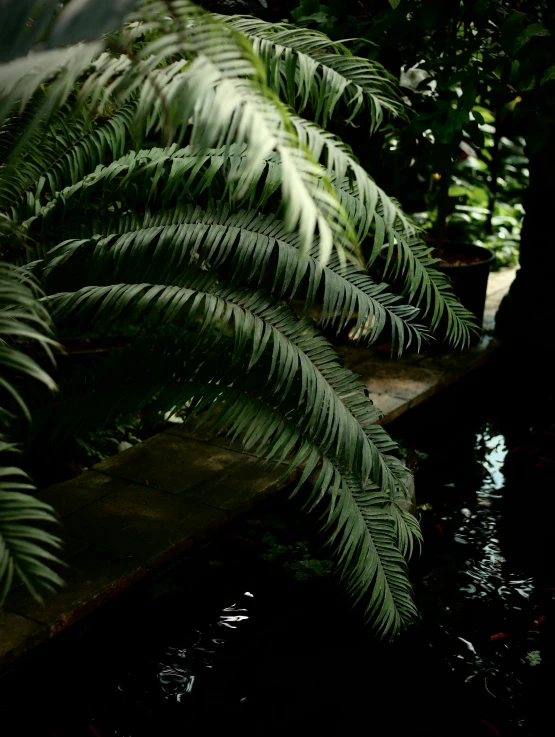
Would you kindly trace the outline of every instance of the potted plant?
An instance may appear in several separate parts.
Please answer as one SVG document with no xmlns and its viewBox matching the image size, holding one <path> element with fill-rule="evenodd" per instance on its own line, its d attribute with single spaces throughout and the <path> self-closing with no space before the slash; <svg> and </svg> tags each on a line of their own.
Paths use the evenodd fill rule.
<svg viewBox="0 0 555 737">
<path fill-rule="evenodd" d="M 496 259 L 495 253 L 491 249 L 469 243 L 445 241 L 444 243 L 435 245 L 433 255 L 439 260 L 436 266 L 438 270 L 442 272 L 451 279 L 454 291 L 463 305 L 475 315 L 480 326 L 483 320 L 489 273 Z M 430 245 L 434 245 L 433 241 Z"/>
</svg>

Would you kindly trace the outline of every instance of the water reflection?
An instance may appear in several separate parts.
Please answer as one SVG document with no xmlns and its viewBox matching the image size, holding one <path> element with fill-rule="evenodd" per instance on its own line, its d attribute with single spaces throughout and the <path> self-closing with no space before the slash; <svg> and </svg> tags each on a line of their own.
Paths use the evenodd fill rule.
<svg viewBox="0 0 555 737">
<path fill-rule="evenodd" d="M 494 702 L 504 704 L 505 727 L 512 734 L 527 734 L 519 700 L 523 694 L 522 674 L 527 674 L 526 652 L 534 648 L 527 625 L 533 622 L 535 583 L 530 571 L 519 570 L 517 562 L 508 563 L 503 551 L 503 517 L 505 506 L 506 481 L 504 472 L 508 451 L 504 436 L 493 431 L 491 425 L 487 425 L 475 435 L 474 455 L 479 463 L 474 486 L 466 478 L 454 487 L 462 501 L 443 511 L 442 524 L 452 522 L 452 543 L 443 537 L 441 544 L 453 557 L 453 574 L 457 582 L 456 593 L 446 599 L 447 603 L 438 619 L 437 638 L 452 672 L 456 673 L 462 682 L 474 688 L 473 699 L 479 698 L 480 689 Z M 428 620 L 429 635 L 434 637 L 434 621 Z M 500 734 L 495 725 L 491 731 Z M 445 482 L 441 492 L 445 497 Z M 491 709 L 485 701 L 484 709 Z"/>
<path fill-rule="evenodd" d="M 250 619 L 245 605 L 239 605 L 235 603 L 222 609 L 218 619 L 213 622 L 208 622 L 202 630 L 196 630 L 189 636 L 189 644 L 181 643 L 176 646 L 170 646 L 163 654 L 158 666 L 156 677 L 165 698 L 179 702 L 192 693 L 195 686 L 202 677 L 203 673 L 214 668 L 216 657 L 216 649 L 212 646 L 219 648 L 226 645 L 228 640 L 225 635 L 219 634 L 227 629 L 236 630 L 240 623 Z M 244 596 L 252 598 L 252 594 L 246 592 Z"/>
<path fill-rule="evenodd" d="M 497 500 L 502 499 L 505 480 L 503 467 L 507 453 L 504 436 L 492 433 L 488 425 L 484 431 L 476 435 L 476 448 L 479 455 L 483 454 L 482 464 L 486 473 L 482 484 L 476 492 L 477 499 L 474 510 L 464 506 L 460 511 L 462 519 L 454 536 L 455 543 L 472 545 L 473 555 L 467 555 L 466 570 L 461 571 L 463 582 L 458 590 L 467 598 L 487 598 L 492 603 L 492 597 L 499 597 L 506 602 L 514 599 L 514 595 L 528 599 L 533 589 L 533 577 L 521 577 L 506 569 L 498 534 L 498 526 L 501 514 Z"/>
<path fill-rule="evenodd" d="M 413 572 L 418 604 L 424 616 L 415 630 L 425 652 L 434 652 L 440 660 L 443 675 L 453 675 L 460 703 L 477 705 L 479 720 L 488 734 L 528 736 L 523 704 L 533 660 L 527 656 L 536 651 L 541 659 L 540 633 L 545 617 L 538 610 L 534 579 L 529 568 L 519 569 L 521 559 L 507 550 L 508 537 L 504 525 L 508 490 L 505 475 L 508 451 L 505 437 L 486 424 L 477 432 L 467 432 L 465 446 L 458 436 L 449 449 L 432 451 L 417 487 L 425 536 L 424 553 Z M 256 660 L 249 661 L 244 652 L 253 647 L 253 630 L 263 622 L 274 622 L 276 602 L 281 610 L 277 625 L 264 630 L 264 638 L 291 640 L 298 636 L 287 628 L 285 613 L 296 606 L 288 588 L 282 600 L 262 577 L 242 581 L 256 593 L 230 594 L 225 605 L 198 621 L 198 626 L 184 625 L 167 634 L 165 643 L 119 682 L 119 691 L 134 705 L 162 704 L 160 714 L 177 709 L 176 724 L 190 731 L 194 712 L 203 725 L 215 703 L 230 724 L 242 723 L 261 695 L 256 690 L 256 680 L 264 681 L 259 672 L 249 672 Z M 328 620 L 328 611 L 324 615 L 325 639 L 333 644 L 344 623 Z M 311 651 L 306 660 L 307 676 L 305 685 L 317 679 L 317 656 Z M 270 691 L 279 691 L 293 680 L 287 663 Z M 268 670 L 272 673 L 285 658 L 278 644 L 269 659 Z M 302 616 L 309 623 L 307 630 L 314 628 L 314 617 L 322 615 L 316 604 Z M 410 654 L 400 657 L 400 670 L 409 669 Z M 347 662 L 346 668 L 359 669 L 359 649 L 355 660 Z M 402 650 L 412 635 L 410 631 L 398 640 Z M 101 737 L 125 733 L 105 730 Z M 433 689 L 432 680 L 421 689 Z M 144 734 L 137 728 L 132 737 Z M 339 683 L 347 674 L 340 671 Z"/>
</svg>

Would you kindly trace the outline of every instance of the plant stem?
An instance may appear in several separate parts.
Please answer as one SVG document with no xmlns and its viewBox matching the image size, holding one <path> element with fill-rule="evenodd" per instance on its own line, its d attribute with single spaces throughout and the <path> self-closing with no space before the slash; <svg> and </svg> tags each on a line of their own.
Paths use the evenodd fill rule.
<svg viewBox="0 0 555 737">
<path fill-rule="evenodd" d="M 500 148 L 501 130 L 500 111 L 498 107 L 495 112 L 495 130 L 492 157 L 490 169 L 491 182 L 490 191 L 490 195 L 488 203 L 488 214 L 485 227 L 486 234 L 490 235 L 492 232 L 492 221 L 494 209 L 497 197 L 499 167 L 500 163 Z"/>
<path fill-rule="evenodd" d="M 449 199 L 448 195 L 450 179 L 450 172 L 449 165 L 446 165 L 441 175 L 439 185 L 438 208 L 438 212 L 437 219 L 435 224 L 436 238 L 439 248 L 443 247 L 445 241 L 447 224 L 448 208 L 449 207 L 448 203 Z"/>
</svg>

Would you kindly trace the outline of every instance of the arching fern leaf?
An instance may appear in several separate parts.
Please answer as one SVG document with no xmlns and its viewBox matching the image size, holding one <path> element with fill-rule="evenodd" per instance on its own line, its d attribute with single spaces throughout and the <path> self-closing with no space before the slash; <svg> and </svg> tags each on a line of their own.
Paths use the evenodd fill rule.
<svg viewBox="0 0 555 737">
<path fill-rule="evenodd" d="M 390 636 L 416 616 L 404 557 L 420 544 L 418 524 L 403 507 L 407 471 L 395 455 L 396 446 L 377 422 L 380 416 L 359 379 L 342 366 L 333 348 L 306 315 L 317 308 L 322 327 L 343 330 L 354 321 L 354 337 L 370 344 L 388 327 L 400 351 L 429 337 L 421 314 L 435 327 L 446 314 L 448 338 L 463 345 L 468 335 L 467 315 L 456 302 L 445 279 L 435 271 L 413 223 L 361 167 L 350 148 L 322 127 L 340 107 L 352 118 L 364 110 L 372 133 L 385 115 L 403 113 L 391 76 L 377 65 L 352 55 L 346 46 L 317 33 L 245 18 L 208 15 L 188 0 L 142 0 L 120 31 L 101 41 L 31 53 L 0 67 L 0 123 L 16 132 L 0 175 L 0 205 L 7 223 L 26 234 L 34 271 L 42 277 L 60 334 L 119 332 L 121 347 L 90 371 L 76 372 L 38 420 L 52 434 L 91 429 L 128 412 L 157 415 L 186 410 L 189 418 L 214 419 L 214 430 L 229 433 L 266 462 L 282 462 L 301 475 L 297 490 L 306 493 L 305 480 L 317 478 L 305 500 L 321 514 L 322 528 L 336 554 L 347 589 L 381 636 Z M 388 248 L 390 272 L 405 286 L 401 299 L 366 271 L 359 246 L 364 238 L 372 243 L 370 262 Z M 48 584 L 48 574 L 37 565 L 29 575 Z M 301 318 L 287 302 L 300 301 Z M 312 123 L 295 113 L 311 113 Z"/>
<path fill-rule="evenodd" d="M 14 580 L 21 581 L 36 599 L 41 600 L 41 592 L 50 590 L 61 583 L 61 578 L 52 570 L 51 563 L 58 562 L 54 553 L 60 546 L 60 539 L 43 526 L 58 522 L 51 507 L 32 496 L 34 489 L 27 474 L 12 464 L 12 455 L 17 452 L 16 446 L 6 440 L 5 435 L 19 414 L 30 420 L 30 412 L 21 385 L 23 378 L 38 381 L 51 390 L 57 388 L 51 377 L 23 347 L 27 344 L 38 344 L 51 358 L 55 344 L 51 336 L 51 319 L 44 305 L 39 302 L 40 291 L 27 270 L 0 263 L 0 426 L 2 433 L 0 437 L 0 606 L 4 601 Z"/>
</svg>

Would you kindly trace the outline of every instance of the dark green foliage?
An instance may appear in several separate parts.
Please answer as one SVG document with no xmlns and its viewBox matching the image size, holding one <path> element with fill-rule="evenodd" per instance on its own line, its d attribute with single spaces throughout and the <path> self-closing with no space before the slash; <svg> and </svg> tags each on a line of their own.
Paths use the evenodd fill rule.
<svg viewBox="0 0 555 737">
<path fill-rule="evenodd" d="M 340 139 L 297 114 L 303 111 L 323 124 L 342 111 L 351 118 L 363 113 L 370 133 L 378 128 L 385 112 L 399 114 L 403 108 L 389 74 L 318 33 L 267 25 L 254 19 L 205 15 L 193 3 L 144 2 L 103 53 L 89 45 L 46 51 L 45 66 L 24 78 L 25 59 L 18 61 L 4 105 L 8 126 L 14 126 L 13 103 L 24 91 L 49 80 L 45 95 L 9 150 L 0 196 L 6 217 L 26 234 L 35 272 L 41 277 L 61 337 L 118 335 L 122 343 L 111 355 L 63 384 L 60 398 L 47 410 L 52 436 L 89 431 L 140 411 L 152 418 L 178 412 L 214 422 L 213 430 L 236 436 L 266 462 L 287 461 L 289 470 L 302 469 L 297 491 L 313 482 L 306 504 L 315 510 L 350 595 L 362 604 L 377 633 L 390 637 L 416 615 L 404 559 L 421 540 L 417 521 L 404 510 L 406 469 L 395 455 L 396 446 L 376 422 L 380 416 L 357 377 L 342 366 L 334 350 L 311 319 L 297 315 L 290 303 L 299 300 L 305 312 L 318 308 L 322 325 L 340 330 L 355 318 L 355 337 L 369 344 L 389 329 L 399 352 L 412 343 L 418 345 L 444 318 L 450 343 L 466 345 L 472 325 L 418 238 L 417 228 L 375 183 Z M 391 271 L 405 283 L 405 299 L 392 296 L 386 284 L 373 281 L 360 254 L 362 240 L 371 243 L 371 262 L 388 245 Z M 22 140 L 29 142 L 29 154 L 21 156 Z"/>
<path fill-rule="evenodd" d="M 360 44 L 358 53 L 380 62 L 399 76 L 403 94 L 410 105 L 409 123 L 399 120 L 389 123 L 367 148 L 364 164 L 373 161 L 373 170 L 390 191 L 402 198 L 406 210 L 437 238 L 480 243 L 494 248 L 501 264 L 515 262 L 523 213 L 520 203 L 528 181 L 528 166 L 521 149 L 526 139 L 527 155 L 533 155 L 547 146 L 555 118 L 553 87 L 555 17 L 550 2 L 492 0 L 469 4 L 455 0 L 405 0 L 389 4 L 376 0 L 319 3 L 315 0 L 302 0 L 292 14 L 299 24 L 323 29 L 334 39 L 356 36 Z M 349 140 L 362 139 L 357 131 L 342 129 Z"/>
<path fill-rule="evenodd" d="M 21 346 L 32 344 L 39 345 L 49 356 L 55 344 L 51 337 L 51 321 L 45 306 L 39 302 L 40 291 L 27 270 L 0 263 L 0 407 L 0 536 L 0 605 L 4 601 L 14 580 L 21 580 L 36 599 L 40 599 L 42 593 L 62 583 L 60 578 L 51 568 L 52 563 L 58 562 L 54 553 L 60 546 L 60 540 L 49 529 L 57 520 L 51 507 L 32 496 L 34 488 L 27 474 L 13 464 L 19 448 L 7 440 L 7 433 L 11 432 L 19 416 L 31 420 L 24 390 L 26 381 L 39 382 L 52 391 L 56 387 L 48 373 Z"/>
</svg>

